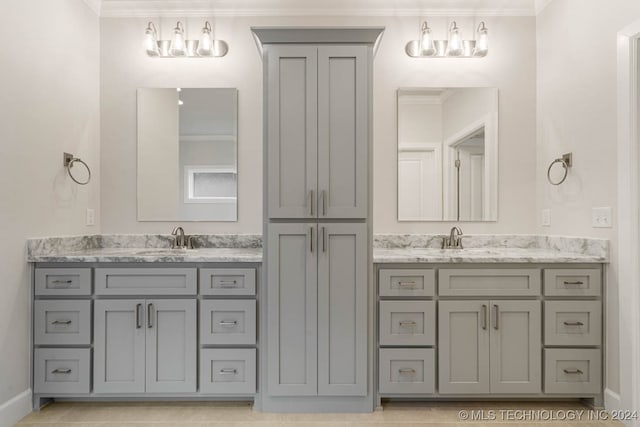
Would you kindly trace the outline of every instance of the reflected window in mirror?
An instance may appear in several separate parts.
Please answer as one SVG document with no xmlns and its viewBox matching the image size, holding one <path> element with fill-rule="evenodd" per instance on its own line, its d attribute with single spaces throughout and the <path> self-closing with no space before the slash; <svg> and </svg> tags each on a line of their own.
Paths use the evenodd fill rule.
<svg viewBox="0 0 640 427">
<path fill-rule="evenodd" d="M 494 88 L 415 88 L 398 90 L 397 96 L 398 120 L 398 221 L 497 221 L 498 90 Z"/>
<path fill-rule="evenodd" d="M 237 90 L 232 88 L 145 88 L 138 91 L 138 221 L 237 221 Z"/>
</svg>

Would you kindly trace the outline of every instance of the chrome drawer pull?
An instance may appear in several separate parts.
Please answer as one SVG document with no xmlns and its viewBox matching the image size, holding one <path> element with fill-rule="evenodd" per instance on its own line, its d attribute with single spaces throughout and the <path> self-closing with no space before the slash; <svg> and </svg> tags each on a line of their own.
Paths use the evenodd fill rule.
<svg viewBox="0 0 640 427">
<path fill-rule="evenodd" d="M 68 325 L 72 323 L 72 320 L 56 320 L 51 323 L 54 325 Z"/>
<path fill-rule="evenodd" d="M 234 320 L 232 321 L 228 321 L 222 320 L 224 321 L 220 321 L 219 324 L 220 326 L 229 327 L 237 326 L 238 322 Z"/>
<path fill-rule="evenodd" d="M 402 327 L 414 327 L 416 326 L 416 322 L 414 321 L 400 321 L 399 324 Z"/>
<path fill-rule="evenodd" d="M 70 369 L 63 369 L 57 368 L 50 373 L 55 374 L 69 374 L 73 371 Z"/>
<path fill-rule="evenodd" d="M 224 368 L 219 370 L 219 374 L 224 375 L 236 375 L 237 373 L 237 369 L 233 368 Z"/>
<path fill-rule="evenodd" d="M 219 282 L 222 287 L 232 287 L 236 285 L 237 283 L 237 281 L 235 280 L 232 281 L 228 280 L 226 281 L 221 281 Z"/>
<path fill-rule="evenodd" d="M 582 373 L 584 372 L 579 369 L 563 369 L 563 371 L 567 374 L 584 374 Z"/>
<path fill-rule="evenodd" d="M 582 285 L 585 283 L 582 281 L 563 281 L 564 285 Z"/>
<path fill-rule="evenodd" d="M 70 284 L 74 282 L 71 280 L 54 280 L 50 283 L 57 284 Z"/>
<path fill-rule="evenodd" d="M 569 322 L 565 321 L 564 324 L 564 325 L 569 326 L 584 326 L 584 324 L 583 323 L 579 321 L 573 322 Z"/>
<path fill-rule="evenodd" d="M 415 287 L 416 283 L 415 281 L 399 281 L 398 284 L 398 286 L 403 287 L 411 287 L 411 288 Z"/>
<path fill-rule="evenodd" d="M 415 369 L 411 368 L 401 368 L 397 371 L 401 374 L 414 374 L 416 373 Z"/>
</svg>

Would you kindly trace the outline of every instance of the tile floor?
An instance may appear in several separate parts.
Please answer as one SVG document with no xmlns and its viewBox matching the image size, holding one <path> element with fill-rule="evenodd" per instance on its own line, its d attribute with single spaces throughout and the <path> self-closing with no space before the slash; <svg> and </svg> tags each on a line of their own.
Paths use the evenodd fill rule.
<svg viewBox="0 0 640 427">
<path fill-rule="evenodd" d="M 171 426 L 200 427 L 244 426 L 251 427 L 332 427 L 396 426 L 400 427 L 440 425 L 462 427 L 475 427 L 488 424 L 507 423 L 514 425 L 534 425 L 571 427 L 622 426 L 618 421 L 594 421 L 596 413 L 590 412 L 589 408 L 573 402 L 546 403 L 500 402 L 443 402 L 417 403 L 393 402 L 385 405 L 384 410 L 368 414 L 277 414 L 254 412 L 247 403 L 170 403 L 56 403 L 45 407 L 42 411 L 28 415 L 16 426 L 25 427 L 167 427 Z M 472 417 L 472 410 L 475 420 L 464 420 L 465 416 Z M 572 421 L 566 421 L 566 417 L 574 417 Z"/>
</svg>

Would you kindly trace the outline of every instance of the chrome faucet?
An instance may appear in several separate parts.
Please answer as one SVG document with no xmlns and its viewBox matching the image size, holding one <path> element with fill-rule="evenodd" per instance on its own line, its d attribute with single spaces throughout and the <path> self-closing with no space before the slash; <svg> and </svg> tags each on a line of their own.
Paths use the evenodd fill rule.
<svg viewBox="0 0 640 427">
<path fill-rule="evenodd" d="M 176 226 L 171 233 L 174 238 L 172 248 L 177 249 L 175 248 L 188 249 L 192 249 L 193 247 L 191 236 L 185 236 L 184 229 L 180 226 Z"/>
<path fill-rule="evenodd" d="M 455 226 L 451 230 L 448 238 L 446 237 L 443 238 L 443 242 L 442 249 L 463 249 L 462 242 L 462 238 L 463 232 L 459 227 Z"/>
</svg>

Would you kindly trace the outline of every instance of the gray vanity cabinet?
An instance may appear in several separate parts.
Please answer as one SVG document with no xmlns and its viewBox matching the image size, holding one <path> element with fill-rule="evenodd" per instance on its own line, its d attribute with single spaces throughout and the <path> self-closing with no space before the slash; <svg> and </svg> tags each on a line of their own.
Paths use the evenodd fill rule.
<svg viewBox="0 0 640 427">
<path fill-rule="evenodd" d="M 266 48 L 267 74 L 267 130 L 268 182 L 268 215 L 270 219 L 367 218 L 368 174 L 369 57 L 370 48 L 366 46 L 337 46 L 271 45 Z"/>
<path fill-rule="evenodd" d="M 269 394 L 275 396 L 366 396 L 367 374 L 367 224 L 269 224 L 269 271 L 268 308 Z"/>
<path fill-rule="evenodd" d="M 442 394 L 477 394 L 484 393 L 507 394 L 532 394 L 541 392 L 541 310 L 539 301 L 486 300 L 472 301 L 439 301 L 439 389 Z"/>
<path fill-rule="evenodd" d="M 96 300 L 94 307 L 95 316 L 94 329 L 94 392 L 101 393 L 178 393 L 196 391 L 196 354 L 197 348 L 196 325 L 196 300 L 163 299 L 145 300 Z"/>
</svg>

